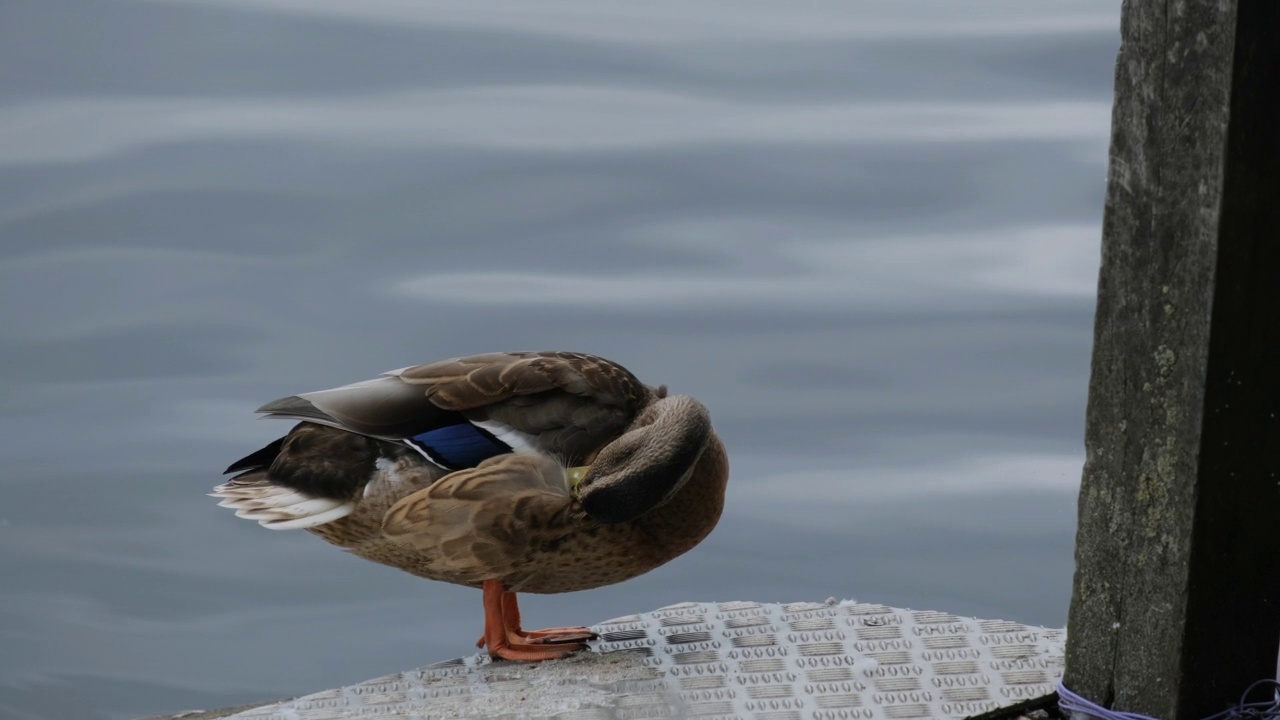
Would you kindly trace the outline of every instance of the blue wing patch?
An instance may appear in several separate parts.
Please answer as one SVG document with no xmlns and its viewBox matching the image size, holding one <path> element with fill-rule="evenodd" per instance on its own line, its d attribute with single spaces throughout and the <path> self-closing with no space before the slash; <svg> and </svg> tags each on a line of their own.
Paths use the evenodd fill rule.
<svg viewBox="0 0 1280 720">
<path fill-rule="evenodd" d="M 453 470 L 472 467 L 493 456 L 511 452 L 512 448 L 487 431 L 466 422 L 425 431 L 406 440 L 426 454 L 428 458 L 445 468 Z"/>
</svg>

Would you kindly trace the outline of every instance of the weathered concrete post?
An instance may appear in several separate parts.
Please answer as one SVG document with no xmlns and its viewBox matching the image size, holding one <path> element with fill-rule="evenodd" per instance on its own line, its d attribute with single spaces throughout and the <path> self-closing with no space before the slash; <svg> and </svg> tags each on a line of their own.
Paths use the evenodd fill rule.
<svg viewBox="0 0 1280 720">
<path fill-rule="evenodd" d="M 1103 706 L 1179 720 L 1191 720 L 1221 710 L 1253 680 L 1274 676 L 1280 633 L 1280 0 L 1126 0 L 1123 9 L 1123 42 L 1117 64 L 1111 152 L 1086 435 L 1087 458 L 1080 497 L 1076 576 L 1068 632 L 1066 686 Z"/>
</svg>

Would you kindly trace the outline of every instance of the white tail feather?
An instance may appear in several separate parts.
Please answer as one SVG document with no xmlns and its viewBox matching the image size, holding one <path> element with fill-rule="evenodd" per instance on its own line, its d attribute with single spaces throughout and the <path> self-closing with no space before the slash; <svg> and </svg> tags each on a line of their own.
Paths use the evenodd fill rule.
<svg viewBox="0 0 1280 720">
<path fill-rule="evenodd" d="M 218 505 L 235 510 L 238 517 L 255 520 L 264 527 L 277 530 L 308 528 L 334 521 L 351 513 L 355 508 L 355 503 L 326 498 L 317 498 L 290 488 L 263 482 L 238 483 L 234 480 L 216 488 L 211 495 L 223 499 Z"/>
<path fill-rule="evenodd" d="M 257 497 L 250 495 L 234 498 L 221 496 L 225 498 L 218 506 L 240 509 L 259 509 L 288 507 L 314 498 L 310 496 L 299 492 L 292 492 L 279 495 L 271 495 L 264 497 Z"/>
<path fill-rule="evenodd" d="M 236 511 L 237 517 L 259 520 L 275 520 L 308 517 L 327 512 L 344 504 L 342 501 L 321 498 L 319 499 L 309 499 L 289 506 L 256 508 L 244 507 Z"/>
<path fill-rule="evenodd" d="M 281 520 L 259 521 L 262 526 L 274 530 L 303 529 L 319 526 L 346 516 L 354 510 L 354 503 L 347 502 L 340 505 L 330 510 L 315 515 L 288 520 Z"/>
</svg>

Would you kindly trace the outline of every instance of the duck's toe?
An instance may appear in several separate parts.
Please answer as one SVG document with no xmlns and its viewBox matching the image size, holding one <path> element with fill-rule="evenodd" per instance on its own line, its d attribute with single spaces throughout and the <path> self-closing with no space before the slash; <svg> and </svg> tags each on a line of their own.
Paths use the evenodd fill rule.
<svg viewBox="0 0 1280 720">
<path fill-rule="evenodd" d="M 599 635 L 589 628 L 580 626 L 564 627 L 548 628 L 530 631 L 520 631 L 526 643 L 538 645 L 549 644 L 580 643 L 598 639 Z"/>
<path fill-rule="evenodd" d="M 545 644 L 534 645 L 526 644 L 516 644 L 505 642 L 495 647 L 490 647 L 488 652 L 491 658 L 500 660 L 534 662 L 564 658 L 576 652 L 586 649 L 586 645 L 582 643 L 569 643 L 549 645 Z"/>
</svg>

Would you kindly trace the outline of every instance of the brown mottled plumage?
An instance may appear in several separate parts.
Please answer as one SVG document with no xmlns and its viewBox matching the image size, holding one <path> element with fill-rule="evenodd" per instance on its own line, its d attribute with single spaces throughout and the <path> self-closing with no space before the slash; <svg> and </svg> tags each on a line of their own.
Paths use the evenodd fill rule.
<svg viewBox="0 0 1280 720">
<path fill-rule="evenodd" d="M 646 386 L 621 366 L 596 356 L 560 353 L 494 353 L 410 367 L 355 385 L 285 398 L 262 407 L 261 413 L 303 420 L 286 437 L 234 464 L 228 471 L 241 473 L 214 492 L 239 514 L 274 528 L 302 527 L 359 556 L 427 578 L 485 589 L 486 629 L 482 642 L 496 658 L 535 660 L 557 657 L 582 647 L 590 632 L 581 627 L 528 632 L 520 628 L 515 592 L 560 593 L 616 583 L 640 575 L 691 549 L 715 527 L 722 509 L 728 472 L 726 452 L 712 429 L 706 408 L 695 400 Z M 589 465 L 576 487 L 569 481 L 566 468 Z"/>
</svg>

